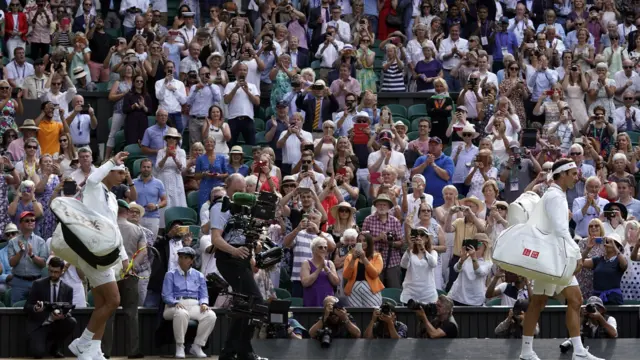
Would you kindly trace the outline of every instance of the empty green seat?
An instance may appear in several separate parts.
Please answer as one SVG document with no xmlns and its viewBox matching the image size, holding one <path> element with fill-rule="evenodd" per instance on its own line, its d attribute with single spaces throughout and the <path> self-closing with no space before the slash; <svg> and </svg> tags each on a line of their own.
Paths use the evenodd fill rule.
<svg viewBox="0 0 640 360">
<path fill-rule="evenodd" d="M 381 291 L 381 296 L 384 297 L 391 299 L 397 303 L 401 303 L 400 298 L 401 292 L 402 294 L 402 289 L 394 288 L 386 288 Z"/>
<path fill-rule="evenodd" d="M 418 138 L 419 137 L 419 133 L 416 131 L 412 131 L 407 134 L 408 139 L 411 141 L 412 141 Z"/>
<path fill-rule="evenodd" d="M 371 215 L 371 209 L 370 207 L 366 207 L 361 209 L 357 210 L 356 215 L 356 224 L 361 228 L 367 216 Z"/>
<path fill-rule="evenodd" d="M 274 288 L 274 291 L 278 299 L 289 299 L 291 298 L 291 294 L 286 289 L 278 288 Z"/>
<path fill-rule="evenodd" d="M 188 207 L 192 209 L 198 213 L 199 211 L 199 192 L 197 191 L 192 191 L 187 194 L 187 203 Z"/>
<path fill-rule="evenodd" d="M 414 120 L 421 117 L 427 117 L 428 115 L 427 111 L 426 106 L 425 104 L 417 104 L 410 106 L 408 109 L 408 116 L 409 120 L 413 121 Z"/>
<path fill-rule="evenodd" d="M 196 211 L 190 208 L 186 207 L 169 207 L 165 212 L 165 228 L 169 229 L 172 224 L 176 221 L 181 221 L 185 225 L 194 225 L 198 224 L 198 217 Z"/>
</svg>

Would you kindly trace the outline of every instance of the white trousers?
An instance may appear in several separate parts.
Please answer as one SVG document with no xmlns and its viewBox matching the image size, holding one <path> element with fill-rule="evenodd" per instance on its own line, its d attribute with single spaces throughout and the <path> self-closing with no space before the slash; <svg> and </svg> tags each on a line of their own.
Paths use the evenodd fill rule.
<svg viewBox="0 0 640 360">
<path fill-rule="evenodd" d="M 8 39 L 6 44 L 9 58 L 9 61 L 12 61 L 14 57 L 14 50 L 18 47 L 26 48 L 26 42 L 24 41 L 19 37 L 13 37 L 9 39 Z"/>
<path fill-rule="evenodd" d="M 173 331 L 176 344 L 184 345 L 184 340 L 188 325 L 189 320 L 194 320 L 198 321 L 197 333 L 194 344 L 203 347 L 214 328 L 217 317 L 214 311 L 210 309 L 203 313 L 200 310 L 200 305 L 196 299 L 184 299 L 179 301 L 186 309 L 179 309 L 175 307 L 166 307 L 163 313 L 164 320 L 173 320 Z"/>
<path fill-rule="evenodd" d="M 160 219 L 156 218 L 142 217 L 140 220 L 140 225 L 151 231 L 152 231 L 154 240 L 157 237 L 160 225 Z"/>
</svg>

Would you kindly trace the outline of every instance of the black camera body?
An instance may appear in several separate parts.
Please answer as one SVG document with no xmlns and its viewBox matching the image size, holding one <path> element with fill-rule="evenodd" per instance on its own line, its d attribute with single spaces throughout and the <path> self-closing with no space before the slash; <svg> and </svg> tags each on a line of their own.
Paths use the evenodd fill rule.
<svg viewBox="0 0 640 360">
<path fill-rule="evenodd" d="M 591 304 L 587 304 L 585 307 L 586 312 L 592 314 L 593 314 L 597 312 L 597 309 L 595 305 Z"/>
<path fill-rule="evenodd" d="M 410 299 L 407 304 L 407 308 L 411 310 L 418 310 L 422 308 L 428 318 L 433 318 L 437 317 L 438 313 L 438 311 L 437 307 L 435 303 L 421 303 L 412 299 Z"/>
<path fill-rule="evenodd" d="M 386 239 L 389 245 L 391 246 L 395 240 L 395 238 L 393 232 L 387 232 L 386 235 Z"/>
<path fill-rule="evenodd" d="M 321 329 L 317 331 L 317 338 L 321 343 L 321 347 L 324 348 L 329 348 L 331 344 L 332 340 L 332 336 L 331 338 L 332 333 L 331 329 L 325 326 Z"/>
<path fill-rule="evenodd" d="M 57 310 L 62 314 L 66 314 L 65 315 L 75 308 L 75 305 L 65 302 L 43 302 L 43 306 L 44 310 L 49 312 L 53 312 Z"/>
<path fill-rule="evenodd" d="M 380 310 L 381 314 L 387 315 L 391 315 L 391 308 L 390 304 L 386 303 L 385 303 L 381 305 Z"/>
</svg>

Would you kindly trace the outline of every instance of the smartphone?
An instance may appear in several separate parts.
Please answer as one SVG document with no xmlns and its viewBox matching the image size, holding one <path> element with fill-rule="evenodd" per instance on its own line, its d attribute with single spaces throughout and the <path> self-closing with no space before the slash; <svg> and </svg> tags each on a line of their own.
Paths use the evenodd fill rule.
<svg viewBox="0 0 640 360">
<path fill-rule="evenodd" d="M 594 239 L 596 244 L 602 244 L 603 242 L 603 238 L 601 237 L 597 237 Z"/>
<path fill-rule="evenodd" d="M 90 106 L 88 105 L 82 105 L 82 108 L 80 112 L 82 114 L 88 114 L 89 112 L 89 110 Z"/>
<path fill-rule="evenodd" d="M 369 130 L 369 124 L 365 123 L 357 123 L 355 124 L 354 125 L 354 131 L 353 144 L 360 145 L 368 144 L 367 143 L 369 139 L 367 135 L 367 134 Z"/>
<path fill-rule="evenodd" d="M 355 248 L 355 249 L 359 251 L 363 251 L 362 243 L 356 243 Z"/>
<path fill-rule="evenodd" d="M 478 240 L 472 239 L 464 239 L 462 245 L 463 248 L 472 247 L 477 250 Z"/>
<path fill-rule="evenodd" d="M 522 142 L 522 146 L 526 148 L 532 149 L 536 148 L 537 144 L 537 130 L 535 129 L 523 129 Z"/>
<path fill-rule="evenodd" d="M 416 229 L 411 229 L 410 234 L 411 237 L 417 237 L 418 235 L 418 230 Z"/>
<path fill-rule="evenodd" d="M 63 195 L 66 196 L 71 196 L 76 194 L 77 190 L 77 183 L 74 181 L 65 181 L 63 184 Z"/>
<path fill-rule="evenodd" d="M 340 175 L 345 176 L 346 174 L 346 168 L 342 167 L 344 168 L 341 168 L 337 170 L 337 174 Z"/>
<path fill-rule="evenodd" d="M 546 95 L 551 96 L 554 94 L 554 90 L 547 90 L 545 93 Z"/>
<path fill-rule="evenodd" d="M 169 145 L 168 149 L 173 152 L 174 151 L 176 150 L 176 146 L 174 145 L 170 146 Z"/>
<path fill-rule="evenodd" d="M 381 173 L 379 172 L 375 172 L 370 174 L 370 183 L 373 185 L 380 185 L 380 181 Z"/>
</svg>

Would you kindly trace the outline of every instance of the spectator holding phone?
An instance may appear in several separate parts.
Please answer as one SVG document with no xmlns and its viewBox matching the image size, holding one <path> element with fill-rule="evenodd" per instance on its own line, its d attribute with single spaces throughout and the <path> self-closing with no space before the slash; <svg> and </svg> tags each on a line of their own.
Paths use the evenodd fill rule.
<svg viewBox="0 0 640 360">
<path fill-rule="evenodd" d="M 435 277 L 438 260 L 438 255 L 434 247 L 433 239 L 434 235 L 425 227 L 420 226 L 416 229 L 411 229 L 407 237 L 409 246 L 402 256 L 400 265 L 407 271 L 402 287 L 402 292 L 400 296 L 400 301 L 405 304 L 412 300 L 421 303 L 435 303 L 438 296 Z M 432 211 L 429 207 L 425 206 L 420 209 L 423 211 Z M 437 273 L 440 277 L 442 273 Z"/>
<path fill-rule="evenodd" d="M 584 268 L 593 270 L 593 290 L 592 294 L 599 297 L 605 305 L 623 305 L 623 296 L 620 287 L 622 276 L 626 270 L 628 265 L 628 261 L 624 254 L 624 247 L 620 236 L 616 232 L 604 237 L 590 238 L 587 243 L 586 247 L 582 252 L 583 266 Z M 602 242 L 604 245 L 604 255 L 601 256 L 589 257 L 590 252 L 597 242 Z"/>
<path fill-rule="evenodd" d="M 495 273 L 485 292 L 485 298 L 490 299 L 496 297 L 500 297 L 500 305 L 505 306 L 514 306 L 519 301 L 531 298 L 532 292 L 532 286 L 526 277 L 502 270 L 501 268 L 497 268 Z M 520 313 L 515 311 L 513 312 L 518 314 Z M 526 309 L 522 311 L 526 312 Z"/>
<path fill-rule="evenodd" d="M 490 241 L 487 235 L 483 233 L 476 233 L 472 239 L 464 240 L 462 246 L 460 259 L 454 266 L 454 270 L 460 274 L 452 285 L 448 295 L 453 301 L 456 306 L 482 306 L 485 301 L 485 290 L 486 278 L 490 271 L 492 266 Z"/>
</svg>

